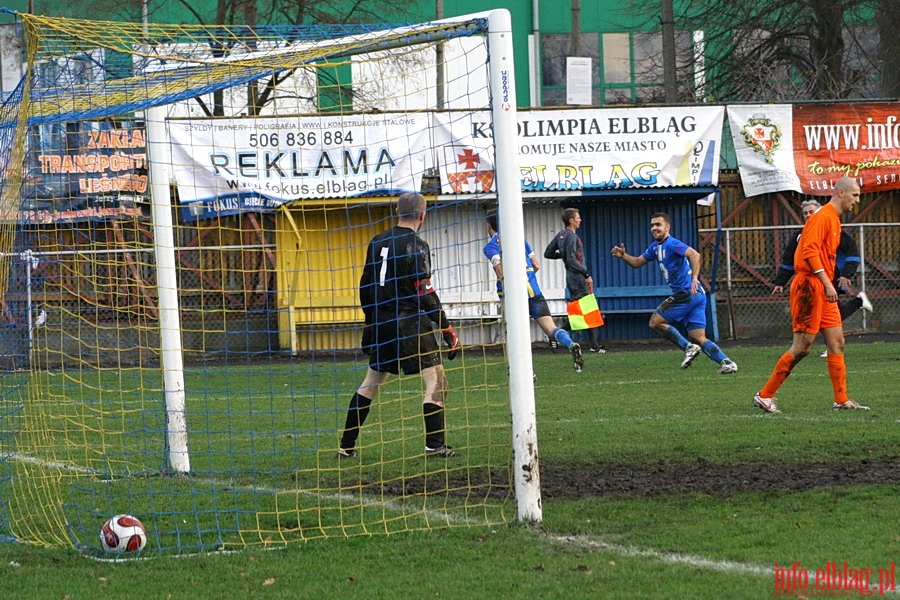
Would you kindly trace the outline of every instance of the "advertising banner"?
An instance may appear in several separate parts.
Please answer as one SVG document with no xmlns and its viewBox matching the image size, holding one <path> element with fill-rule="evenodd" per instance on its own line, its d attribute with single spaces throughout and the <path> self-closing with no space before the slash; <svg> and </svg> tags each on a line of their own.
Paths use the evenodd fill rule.
<svg viewBox="0 0 900 600">
<path fill-rule="evenodd" d="M 3 220 L 17 220 L 34 224 L 142 217 L 142 206 L 149 195 L 149 187 L 145 132 L 143 128 L 121 125 L 112 127 L 102 122 L 84 122 L 72 130 L 60 128 L 65 134 L 45 136 L 51 141 L 25 159 L 26 172 L 22 188 L 22 201 L 17 213 L 3 216 Z"/>
<path fill-rule="evenodd" d="M 780 105 L 741 105 L 728 107 L 729 122 L 745 194 L 751 196 L 772 192 L 792 190 L 810 195 L 830 196 L 834 182 L 844 176 L 856 179 L 863 193 L 900 188 L 900 104 L 893 102 L 863 102 Z"/>
<path fill-rule="evenodd" d="M 494 190 L 493 136 L 489 111 L 283 118 L 177 120 L 169 122 L 174 170 L 184 219 L 190 220 L 251 210 L 271 210 L 283 203 L 299 199 L 358 197 L 368 195 L 389 195 L 421 189 L 421 176 L 427 167 L 438 167 L 444 194 L 488 193 Z M 520 155 L 519 172 L 523 191 L 615 190 L 648 187 L 717 185 L 724 107 L 552 110 L 519 113 L 518 141 Z"/>
<path fill-rule="evenodd" d="M 604 190 L 717 185 L 724 111 L 721 106 L 659 108 L 554 110 L 518 112 L 519 173 L 523 192 L 542 191 Z M 455 113 L 435 113 L 435 143 L 440 147 L 439 164 L 444 193 L 449 194 L 488 190 L 493 184 L 492 132 L 490 113 L 478 112 L 464 118 Z"/>
<path fill-rule="evenodd" d="M 169 121 L 174 174 L 178 187 L 183 219 L 188 220 L 232 214 L 245 211 L 268 211 L 288 201 L 313 198 L 349 198 L 370 195 L 387 195 L 419 189 L 428 149 L 428 115 L 419 113 L 405 114 L 384 113 L 376 115 L 235 119 L 196 119 Z"/>
</svg>

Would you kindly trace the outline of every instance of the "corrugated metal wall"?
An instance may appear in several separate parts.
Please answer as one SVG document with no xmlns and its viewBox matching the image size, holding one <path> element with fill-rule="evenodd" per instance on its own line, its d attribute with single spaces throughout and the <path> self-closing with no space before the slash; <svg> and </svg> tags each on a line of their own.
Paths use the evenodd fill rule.
<svg viewBox="0 0 900 600">
<path fill-rule="evenodd" d="M 294 351 L 328 347 L 347 349 L 357 347 L 360 312 L 356 305 L 358 280 L 367 241 L 371 236 L 393 225 L 388 206 L 384 203 L 351 207 L 292 208 L 278 218 L 279 306 L 291 316 L 281 325 L 284 332 L 300 327 L 291 344 Z M 624 242 L 631 254 L 640 254 L 652 240 L 649 233 L 649 217 L 656 211 L 668 212 L 673 220 L 673 236 L 697 247 L 697 206 L 694 199 L 620 198 L 597 198 L 572 200 L 560 198 L 528 203 L 524 207 L 525 233 L 542 266 L 537 277 L 558 324 L 565 324 L 565 273 L 562 261 L 542 259 L 545 246 L 563 226 L 560 216 L 563 206 L 578 206 L 584 219 L 579 233 L 584 241 L 587 262 L 598 287 L 658 286 L 665 283 L 655 264 L 636 270 L 609 256 L 611 246 Z M 482 250 L 488 239 L 483 217 L 494 208 L 483 202 L 469 200 L 455 203 L 432 203 L 420 234 L 432 248 L 433 282 L 451 319 L 460 324 L 463 344 L 493 343 L 501 339 L 501 307 L 496 293 L 494 273 Z M 661 301 L 661 297 L 627 298 L 602 299 L 600 307 L 606 311 L 643 309 L 643 313 L 608 313 L 600 339 L 634 339 L 654 337 L 647 325 L 650 311 Z M 531 321 L 532 340 L 538 342 L 548 339 Z"/>
<path fill-rule="evenodd" d="M 483 248 L 489 239 L 483 218 L 495 207 L 479 202 L 440 205 L 432 209 L 421 233 L 433 250 L 434 282 L 450 318 L 467 320 L 461 334 L 463 343 L 493 343 L 503 334 L 496 321 L 500 314 L 500 304 L 496 292 L 495 277 L 492 267 L 483 254 Z M 544 247 L 562 226 L 559 204 L 554 201 L 537 204 L 526 204 L 524 208 L 525 236 L 533 248 L 542 267 L 538 273 L 539 283 L 554 315 L 565 315 L 564 269 L 561 261 L 547 261 L 542 258 Z M 531 321 L 532 341 L 545 341 L 546 337 L 537 325 Z M 480 331 L 471 320 L 481 318 L 485 326 Z M 563 324 L 566 319 L 557 319 L 558 324 Z"/>
<path fill-rule="evenodd" d="M 697 205 L 694 196 L 680 198 L 668 196 L 653 198 L 581 198 L 576 202 L 564 198 L 528 203 L 524 206 L 525 236 L 531 244 L 542 264 L 537 278 L 559 325 L 565 324 L 565 270 L 561 261 L 543 259 L 543 249 L 563 226 L 560 216 L 563 207 L 575 206 L 581 209 L 583 221 L 579 234 L 584 241 L 587 262 L 598 287 L 664 286 L 665 282 L 656 265 L 634 270 L 621 261 L 612 259 L 609 252 L 613 245 L 624 242 L 631 254 L 640 254 L 652 240 L 649 231 L 650 216 L 657 211 L 667 212 L 672 219 L 674 236 L 697 248 Z M 481 251 L 488 239 L 482 218 L 491 208 L 481 204 L 464 203 L 437 207 L 431 214 L 422 233 L 435 254 L 435 284 L 452 318 L 492 317 L 498 312 L 493 272 Z M 648 328 L 649 313 L 665 298 L 661 295 L 653 297 L 602 299 L 600 307 L 606 311 L 631 310 L 644 312 L 606 314 L 606 324 L 601 330 L 601 339 L 643 339 L 657 337 Z M 489 332 L 472 332 L 474 344 L 483 339 L 495 340 L 499 332 L 493 329 Z M 544 333 L 532 322 L 532 341 L 546 341 Z M 704 265 L 704 272 L 708 275 L 710 265 Z"/>
<path fill-rule="evenodd" d="M 391 226 L 393 222 L 389 215 L 390 207 L 382 204 L 361 205 L 289 206 L 279 211 L 276 217 L 276 243 L 280 344 L 294 351 L 329 348 L 352 348 L 358 346 L 359 334 L 351 328 L 343 332 L 341 325 L 362 323 L 363 318 L 358 299 L 358 284 L 367 244 L 373 235 Z"/>
</svg>

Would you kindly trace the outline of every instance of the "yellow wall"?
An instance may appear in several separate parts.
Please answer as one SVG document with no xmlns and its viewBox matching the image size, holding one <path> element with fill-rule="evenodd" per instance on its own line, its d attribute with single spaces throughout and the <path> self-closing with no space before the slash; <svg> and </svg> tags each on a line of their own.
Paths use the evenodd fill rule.
<svg viewBox="0 0 900 600">
<path fill-rule="evenodd" d="M 280 340 L 282 347 L 290 346 L 293 352 L 316 347 L 316 336 L 329 335 L 329 348 L 350 348 L 358 345 L 357 331 L 351 328 L 335 338 L 334 324 L 362 323 L 363 318 L 358 299 L 358 286 L 368 241 L 376 234 L 392 226 L 390 206 L 381 200 L 368 204 L 291 205 L 280 208 L 276 220 L 277 276 Z"/>
</svg>

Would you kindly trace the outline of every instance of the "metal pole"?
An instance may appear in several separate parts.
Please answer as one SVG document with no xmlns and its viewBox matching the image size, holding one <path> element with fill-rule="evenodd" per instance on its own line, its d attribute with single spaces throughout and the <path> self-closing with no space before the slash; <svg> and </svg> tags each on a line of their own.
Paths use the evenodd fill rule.
<svg viewBox="0 0 900 600">
<path fill-rule="evenodd" d="M 581 21 L 580 17 L 581 13 L 581 4 L 580 0 L 572 0 L 571 7 L 571 21 L 570 56 L 581 56 L 581 42 L 580 37 Z"/>
<path fill-rule="evenodd" d="M 542 106 L 542 55 L 541 44 L 540 13 L 539 8 L 540 0 L 532 0 L 532 31 L 531 58 L 530 72 L 529 76 L 530 82 L 530 102 L 531 106 Z"/>
<path fill-rule="evenodd" d="M 33 368 L 35 364 L 33 355 L 34 343 L 33 293 L 32 286 L 32 269 L 34 253 L 29 249 L 22 252 L 21 259 L 25 262 L 26 282 L 26 316 L 28 336 L 28 347 L 29 363 Z"/>
<path fill-rule="evenodd" d="M 860 291 L 866 292 L 866 270 L 865 247 L 865 228 L 861 223 L 859 226 L 859 239 L 860 267 Z M 867 327 L 867 311 L 862 310 L 862 323 L 863 331 L 865 331 Z"/>
<path fill-rule="evenodd" d="M 662 0 L 661 13 L 663 57 L 665 102 L 669 104 L 673 104 L 677 102 L 678 96 L 677 92 L 676 69 L 675 29 L 673 3 L 673 0 Z"/>
<path fill-rule="evenodd" d="M 436 69 L 436 109 L 442 109 L 445 107 L 446 99 L 445 62 L 445 49 L 444 42 L 441 42 L 436 45 L 435 51 Z M 444 4 L 443 0 L 435 0 L 435 12 L 436 20 L 440 20 L 444 18 Z"/>
</svg>

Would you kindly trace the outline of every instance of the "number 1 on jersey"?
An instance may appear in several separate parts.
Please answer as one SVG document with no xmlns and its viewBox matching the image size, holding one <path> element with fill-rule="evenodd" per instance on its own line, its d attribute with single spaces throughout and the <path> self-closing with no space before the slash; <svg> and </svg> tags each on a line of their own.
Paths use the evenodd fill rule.
<svg viewBox="0 0 900 600">
<path fill-rule="evenodd" d="M 381 248 L 380 254 L 382 261 L 379 276 L 379 286 L 384 287 L 386 279 L 387 269 L 387 260 L 389 252 L 389 247 L 385 246 Z"/>
</svg>

